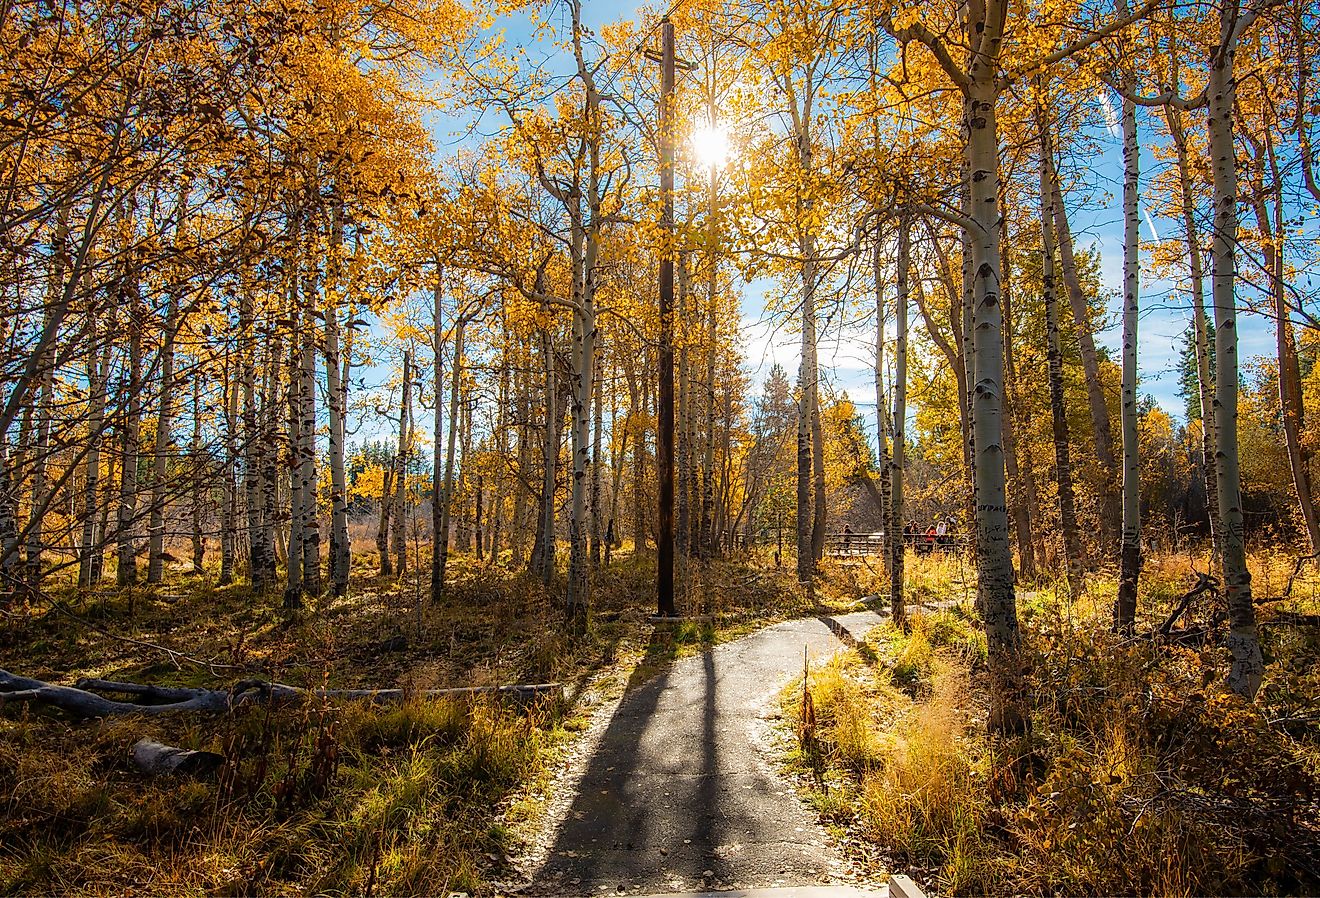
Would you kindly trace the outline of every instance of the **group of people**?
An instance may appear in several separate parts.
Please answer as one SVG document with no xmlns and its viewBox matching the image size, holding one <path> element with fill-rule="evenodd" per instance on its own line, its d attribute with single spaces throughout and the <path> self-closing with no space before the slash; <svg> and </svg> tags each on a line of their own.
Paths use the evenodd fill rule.
<svg viewBox="0 0 1320 898">
<path fill-rule="evenodd" d="M 904 529 L 904 544 L 913 546 L 918 554 L 928 554 L 938 549 L 942 551 L 950 551 L 954 545 L 954 539 L 952 533 L 951 522 L 946 519 L 929 524 L 923 532 L 915 522 L 909 520 Z"/>
</svg>

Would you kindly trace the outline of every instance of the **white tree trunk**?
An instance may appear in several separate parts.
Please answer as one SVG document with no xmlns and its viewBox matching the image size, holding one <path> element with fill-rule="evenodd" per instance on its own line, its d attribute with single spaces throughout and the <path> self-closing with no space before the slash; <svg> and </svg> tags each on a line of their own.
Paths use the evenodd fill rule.
<svg viewBox="0 0 1320 898">
<path fill-rule="evenodd" d="M 1139 297 L 1139 228 L 1140 218 L 1139 151 L 1135 102 L 1126 95 L 1121 99 L 1124 169 L 1124 244 L 1123 267 L 1124 298 L 1123 313 L 1121 430 L 1123 458 L 1120 575 L 1114 613 L 1114 626 L 1117 631 L 1129 634 L 1135 627 L 1138 582 L 1141 568 L 1141 547 L 1140 480 L 1137 397 L 1137 364 Z M 1126 2 L 1119 6 L 1126 12 Z"/>
<path fill-rule="evenodd" d="M 898 241 L 896 313 L 895 363 L 892 459 L 890 463 L 890 508 L 886 530 L 898 536 L 889 540 L 890 553 L 889 564 L 892 620 L 903 627 L 907 625 L 904 590 L 906 545 L 901 536 L 905 514 L 904 497 L 905 452 L 907 404 L 908 318 L 910 278 L 910 217 L 904 213 L 898 223 Z"/>
<path fill-rule="evenodd" d="M 1222 551 L 1230 629 L 1227 644 L 1233 659 L 1227 684 L 1232 690 L 1249 699 L 1254 697 L 1263 679 L 1264 666 L 1256 628 L 1250 573 L 1246 561 L 1244 514 L 1242 509 L 1237 427 L 1239 376 L 1235 297 L 1236 247 L 1238 233 L 1237 182 L 1233 119 L 1235 100 L 1234 55 L 1238 36 L 1248 23 L 1246 16 L 1239 16 L 1238 0 L 1225 0 L 1221 9 L 1221 39 L 1210 65 L 1207 87 L 1210 151 L 1214 188 L 1214 226 L 1212 248 L 1212 290 L 1216 330 L 1216 386 L 1215 399 L 1217 439 L 1216 470 L 1222 528 Z"/>
</svg>

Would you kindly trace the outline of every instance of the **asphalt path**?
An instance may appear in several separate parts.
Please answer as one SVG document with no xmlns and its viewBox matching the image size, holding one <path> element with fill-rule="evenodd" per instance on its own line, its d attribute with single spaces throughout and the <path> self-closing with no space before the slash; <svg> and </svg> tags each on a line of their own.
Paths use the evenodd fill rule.
<svg viewBox="0 0 1320 898">
<path fill-rule="evenodd" d="M 843 861 L 831 847 L 813 812 L 800 801 L 791 785 L 776 773 L 767 749 L 777 693 L 803 668 L 804 654 L 815 661 L 836 653 L 882 619 L 868 611 L 781 623 L 675 663 L 654 678 L 631 688 L 620 701 L 597 743 L 543 863 L 526 891 L 544 895 L 589 895 L 693 891 L 821 884 L 847 878 Z"/>
</svg>

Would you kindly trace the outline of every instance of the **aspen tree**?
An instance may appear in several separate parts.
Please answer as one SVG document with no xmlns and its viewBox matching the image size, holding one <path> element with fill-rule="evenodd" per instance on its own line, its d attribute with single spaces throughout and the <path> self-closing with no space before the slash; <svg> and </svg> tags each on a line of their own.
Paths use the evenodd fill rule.
<svg viewBox="0 0 1320 898">
<path fill-rule="evenodd" d="M 1215 469 L 1216 441 L 1215 431 L 1216 421 L 1213 405 L 1214 384 L 1211 376 L 1209 326 L 1204 303 L 1204 266 L 1200 234 L 1195 215 L 1195 201 L 1190 173 L 1190 156 L 1182 111 L 1173 101 L 1163 104 L 1164 117 L 1176 152 L 1175 165 L 1178 175 L 1178 206 L 1187 253 L 1190 297 L 1193 315 L 1193 336 L 1200 416 L 1202 463 L 1206 492 L 1212 551 L 1217 556 L 1219 552 L 1221 529 Z M 1173 52 L 1173 80 L 1177 83 L 1177 53 Z"/>
<path fill-rule="evenodd" d="M 1120 574 L 1114 613 L 1114 627 L 1118 632 L 1131 633 L 1135 627 L 1138 582 L 1141 568 L 1141 509 L 1137 393 L 1137 358 L 1139 311 L 1139 235 L 1140 213 L 1139 150 L 1135 102 L 1131 95 L 1132 75 L 1125 66 L 1121 75 L 1126 90 L 1120 96 L 1124 170 L 1123 207 L 1124 227 L 1123 260 L 1121 443 L 1123 453 Z M 1119 54 L 1127 56 L 1127 43 L 1120 41 Z M 1128 7 L 1126 0 L 1120 0 L 1119 10 L 1126 14 Z"/>
<path fill-rule="evenodd" d="M 1214 191 L 1214 223 L 1211 246 L 1213 303 L 1216 333 L 1216 370 L 1215 411 L 1217 444 L 1216 471 L 1222 535 L 1222 551 L 1230 630 L 1226 641 L 1233 658 L 1228 681 L 1229 688 L 1248 699 L 1255 697 L 1263 678 L 1264 665 L 1256 627 L 1250 572 L 1247 566 L 1238 445 L 1238 381 L 1239 375 L 1236 295 L 1236 251 L 1238 228 L 1237 164 L 1234 143 L 1234 113 L 1236 82 L 1234 61 L 1240 36 L 1256 19 L 1258 10 L 1242 7 L 1237 0 L 1222 0 L 1220 7 L 1220 36 L 1210 57 L 1207 87 L 1207 118 Z"/>
<path fill-rule="evenodd" d="M 394 462 L 394 482 L 395 494 L 393 502 L 394 516 L 391 535 L 391 547 L 395 557 L 394 564 L 394 574 L 402 578 L 407 569 L 406 529 L 408 521 L 408 495 L 407 484 L 413 437 L 412 426 L 412 358 L 410 349 L 405 349 L 402 361 L 400 404 L 399 408 L 400 434 Z"/>
<path fill-rule="evenodd" d="M 897 257 L 895 315 L 896 330 L 894 351 L 895 367 L 893 394 L 893 448 L 890 463 L 890 510 L 887 529 L 891 533 L 889 567 L 892 620 L 898 625 L 907 628 L 904 588 L 906 544 L 902 537 L 904 516 L 904 480 L 906 457 L 907 384 L 908 348 L 908 316 L 910 281 L 911 216 L 904 210 L 897 223 Z"/>
<path fill-rule="evenodd" d="M 1077 521 L 1075 505 L 1069 428 L 1064 398 L 1062 352 L 1055 266 L 1055 258 L 1058 250 L 1054 231 L 1056 194 L 1053 189 L 1052 148 L 1051 132 L 1044 113 L 1042 109 L 1037 121 L 1040 131 L 1040 199 L 1041 219 L 1043 302 L 1046 318 L 1048 377 L 1055 461 L 1055 474 L 1069 595 L 1075 601 L 1086 592 L 1084 575 L 1085 561 Z"/>
</svg>

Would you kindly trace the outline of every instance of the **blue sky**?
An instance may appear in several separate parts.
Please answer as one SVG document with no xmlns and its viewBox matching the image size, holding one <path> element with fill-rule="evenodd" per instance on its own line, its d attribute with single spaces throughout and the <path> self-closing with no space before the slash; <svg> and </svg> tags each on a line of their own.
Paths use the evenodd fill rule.
<svg viewBox="0 0 1320 898">
<path fill-rule="evenodd" d="M 1072 210 L 1073 228 L 1079 245 L 1098 248 L 1102 261 L 1101 277 L 1110 300 L 1106 326 L 1096 337 L 1117 356 L 1120 343 L 1122 228 L 1120 210 L 1122 165 L 1120 141 L 1111 115 L 1111 131 L 1097 136 L 1098 153 L 1091 156 L 1087 182 L 1093 197 L 1103 200 Z M 1177 364 L 1182 337 L 1190 321 L 1185 293 L 1178 291 L 1174 282 L 1154 277 L 1147 248 L 1142 249 L 1142 308 L 1139 349 L 1140 389 L 1178 419 L 1182 417 L 1183 404 L 1178 394 Z M 742 286 L 742 330 L 747 370 L 758 390 L 773 363 L 782 364 L 792 377 L 798 362 L 798 337 L 782 320 L 768 320 L 765 310 L 765 295 L 774 285 L 763 280 Z M 871 420 L 873 413 L 872 345 L 864 336 L 872 330 L 868 325 L 861 334 L 841 335 L 837 331 L 824 333 L 820 351 L 822 373 L 835 389 L 846 390 Z M 475 135 L 462 136 L 470 117 L 468 113 L 435 114 L 428 123 L 442 156 L 500 125 L 499 119 L 490 118 Z M 1247 314 L 1240 323 L 1242 359 L 1272 353 L 1272 326 L 1261 318 Z M 525 44 L 533 54 L 554 51 L 550 44 L 531 44 L 528 24 L 522 17 L 503 17 L 498 24 L 510 45 Z M 635 3 L 587 3 L 584 19 L 593 28 L 635 13 Z M 1144 245 L 1157 235 L 1174 236 L 1180 231 L 1176 222 L 1156 220 L 1145 214 L 1141 236 Z M 1157 167 L 1147 147 L 1142 154 L 1143 190 Z M 1142 118 L 1142 144 L 1156 139 L 1154 129 Z"/>
</svg>

